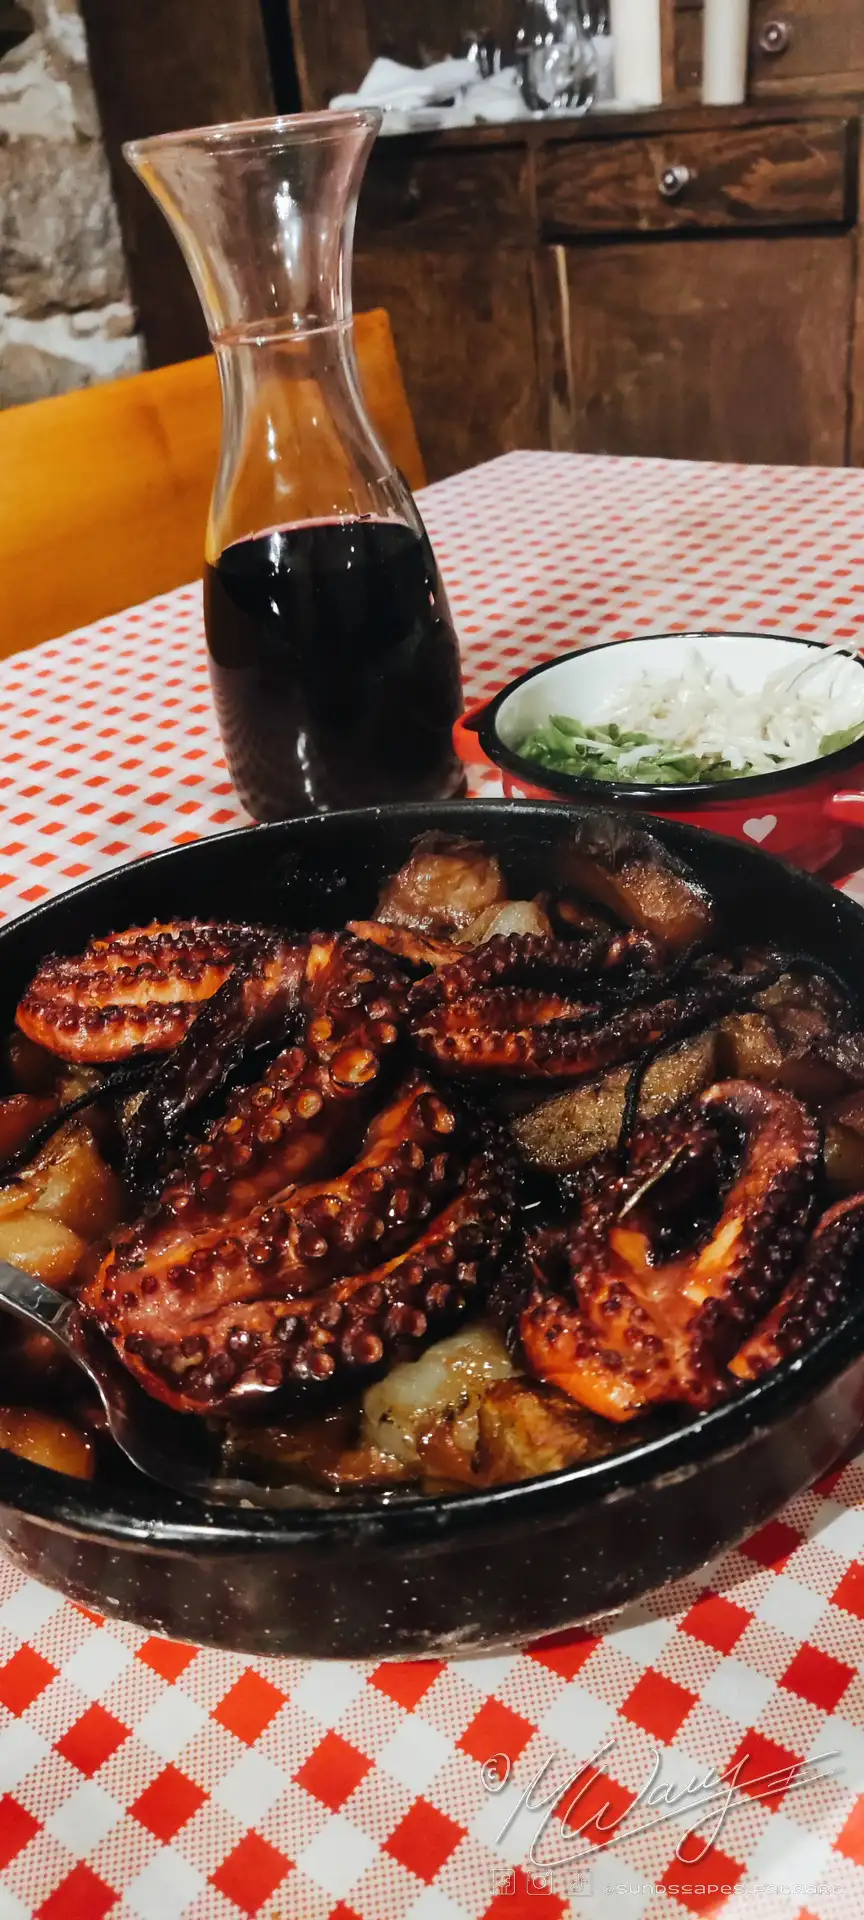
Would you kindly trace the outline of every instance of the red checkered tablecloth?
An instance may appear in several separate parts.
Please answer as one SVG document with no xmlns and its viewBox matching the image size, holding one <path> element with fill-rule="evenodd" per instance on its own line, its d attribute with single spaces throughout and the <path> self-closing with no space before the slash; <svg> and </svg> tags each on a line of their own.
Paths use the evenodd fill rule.
<svg viewBox="0 0 864 1920">
<path fill-rule="evenodd" d="M 663 1920 L 722 1913 L 725 1920 L 860 1920 L 864 1905 L 864 1459 L 846 1464 L 722 1562 L 597 1629 L 488 1658 L 373 1665 L 254 1660 L 168 1643 L 86 1613 L 0 1564 L 0 1920 L 99 1920 L 108 1915 L 171 1920 L 564 1920 Z M 487 694 L 516 671 L 581 640 L 708 624 L 854 637 L 856 597 L 864 591 L 864 474 L 517 454 L 429 489 L 423 509 L 446 575 L 463 644 L 468 699 Z M 220 754 L 205 668 L 197 585 L 0 664 L 0 908 L 8 916 L 98 870 L 242 822 Z M 539 1861 L 568 1859 L 549 1876 L 528 1865 L 544 1798 L 570 1816 L 540 1843 Z"/>
</svg>

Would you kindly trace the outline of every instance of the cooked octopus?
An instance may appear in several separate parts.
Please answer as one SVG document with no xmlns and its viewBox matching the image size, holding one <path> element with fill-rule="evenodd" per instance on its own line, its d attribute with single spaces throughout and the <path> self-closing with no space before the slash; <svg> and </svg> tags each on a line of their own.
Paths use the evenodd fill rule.
<svg viewBox="0 0 864 1920">
<path fill-rule="evenodd" d="M 605 1418 L 623 1422 L 656 1403 L 676 1400 L 707 1408 L 723 1395 L 727 1368 L 748 1331 L 777 1296 L 803 1243 L 813 1204 L 821 1145 L 818 1125 L 794 1098 L 741 1082 L 715 1084 L 696 1100 L 691 1127 L 678 1121 L 656 1129 L 642 1144 L 641 1162 L 587 1194 L 559 1257 L 559 1273 L 550 1281 L 536 1258 L 529 1296 L 518 1317 L 518 1337 L 530 1371 Z M 715 1128 L 738 1132 L 743 1140 L 743 1162 L 723 1198 L 715 1225 L 693 1245 L 664 1259 L 652 1240 L 654 1217 L 665 1190 L 662 1176 L 638 1202 L 645 1180 L 646 1149 L 679 1180 L 687 1159 L 710 1174 L 716 1164 Z"/>
<path fill-rule="evenodd" d="M 512 878 L 477 844 L 428 838 L 347 930 L 310 933 L 192 921 L 127 930 L 45 963 L 21 1002 L 11 1062 L 17 1090 L 0 1107 L 0 1147 L 12 1154 L 0 1207 L 23 1265 L 52 1267 L 148 1394 L 179 1412 L 221 1421 L 244 1472 L 311 1479 L 331 1489 L 480 1487 L 571 1465 L 608 1451 L 662 1408 L 681 1420 L 745 1391 L 836 1323 L 864 1287 L 864 1045 L 848 992 L 809 956 L 722 948 L 706 891 L 648 832 L 610 817 L 584 827 L 533 898 L 525 867 Z M 398 1440 L 401 1406 L 415 1409 Z M 93 1110 L 70 1120 L 70 1099 Z"/>
<path fill-rule="evenodd" d="M 80 1297 L 122 1357 L 154 1395 L 182 1411 L 214 1411 L 239 1398 L 282 1391 L 285 1400 L 298 1407 L 339 1370 L 353 1377 L 378 1366 L 387 1353 L 460 1321 L 481 1277 L 489 1279 L 508 1204 L 504 1162 L 459 1126 L 456 1112 L 420 1080 L 399 1095 L 371 1124 L 361 1154 L 344 1175 L 287 1190 L 227 1230 L 222 1226 L 192 1237 L 163 1227 L 151 1242 L 140 1227 L 120 1237 Z"/>
<path fill-rule="evenodd" d="M 44 962 L 18 1008 L 17 1021 L 21 1031 L 37 1044 L 73 1062 L 101 1063 L 124 1059 L 135 1053 L 170 1051 L 189 1030 L 202 1006 L 225 983 L 244 947 L 244 929 L 192 921 L 138 927 L 95 940 L 77 957 L 52 956 Z"/>
</svg>

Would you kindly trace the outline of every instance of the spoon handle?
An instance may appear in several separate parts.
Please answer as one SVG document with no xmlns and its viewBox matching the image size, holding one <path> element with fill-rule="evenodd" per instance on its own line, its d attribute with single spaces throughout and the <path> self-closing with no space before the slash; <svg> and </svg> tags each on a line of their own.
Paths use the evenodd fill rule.
<svg viewBox="0 0 864 1920">
<path fill-rule="evenodd" d="M 0 1307 L 8 1310 L 22 1320 L 43 1330 L 68 1349 L 70 1345 L 68 1327 L 74 1307 L 74 1301 L 36 1278 L 0 1259 Z"/>
</svg>

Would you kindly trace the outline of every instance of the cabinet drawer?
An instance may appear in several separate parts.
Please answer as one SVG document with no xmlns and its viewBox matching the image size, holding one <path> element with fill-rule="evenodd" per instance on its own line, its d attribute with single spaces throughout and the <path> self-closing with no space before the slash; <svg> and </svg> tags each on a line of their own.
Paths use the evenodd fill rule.
<svg viewBox="0 0 864 1920">
<path fill-rule="evenodd" d="M 496 148 L 474 154 L 452 149 L 410 155 L 399 142 L 399 151 L 380 141 L 371 161 L 361 195 L 358 219 L 359 247 L 392 246 L 402 240 L 412 248 L 448 249 L 467 240 L 494 239 L 496 245 L 531 245 L 535 235 L 527 155 L 523 149 Z"/>
<path fill-rule="evenodd" d="M 537 155 L 537 200 L 539 220 L 546 237 L 585 233 L 714 228 L 740 229 L 799 224 L 841 224 L 847 216 L 847 151 L 850 124 L 839 119 L 804 123 L 669 134 L 544 148 Z"/>
<path fill-rule="evenodd" d="M 815 86 L 836 83 L 836 88 L 852 92 L 864 75 L 864 7 L 861 0 L 753 0 L 750 45 L 750 89 L 755 95 L 807 90 L 808 82 Z"/>
</svg>

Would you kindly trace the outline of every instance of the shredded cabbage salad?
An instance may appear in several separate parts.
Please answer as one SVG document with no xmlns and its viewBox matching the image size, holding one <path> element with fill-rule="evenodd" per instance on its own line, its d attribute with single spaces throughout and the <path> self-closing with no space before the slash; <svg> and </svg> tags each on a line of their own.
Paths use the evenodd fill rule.
<svg viewBox="0 0 864 1920">
<path fill-rule="evenodd" d="M 838 641 L 801 665 L 799 658 L 770 675 L 757 691 L 742 691 L 726 673 L 693 648 L 687 654 L 678 673 L 661 680 L 647 670 L 611 694 L 607 706 L 614 720 L 601 711 L 592 725 L 564 715 L 553 715 L 522 737 L 515 751 L 545 768 L 592 780 L 663 786 L 697 784 L 773 772 L 820 758 L 864 738 L 864 671 L 850 658 L 846 644 Z"/>
</svg>

